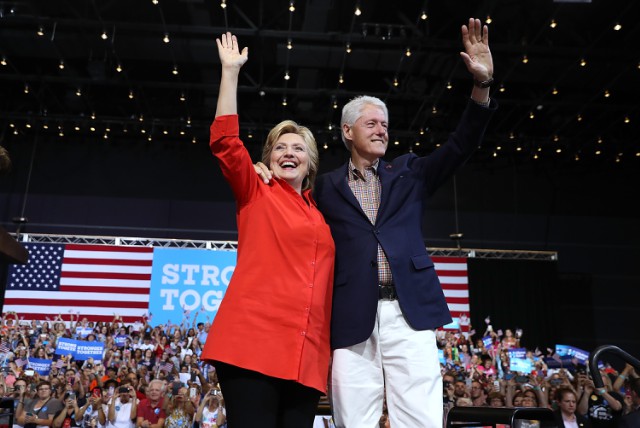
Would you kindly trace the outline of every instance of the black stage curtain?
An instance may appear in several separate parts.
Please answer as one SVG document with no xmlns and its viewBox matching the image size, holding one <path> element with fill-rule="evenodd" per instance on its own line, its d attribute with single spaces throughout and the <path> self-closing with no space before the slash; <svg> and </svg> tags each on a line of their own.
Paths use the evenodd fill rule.
<svg viewBox="0 0 640 428">
<path fill-rule="evenodd" d="M 481 337 L 487 327 L 484 319 L 489 315 L 493 331 L 511 329 L 514 333 L 518 327 L 523 330 L 521 345 L 533 350 L 539 346 L 544 353 L 547 346 L 551 348 L 562 338 L 557 323 L 558 304 L 553 292 L 558 286 L 557 261 L 486 259 L 468 258 L 469 289 L 472 329 L 476 330 L 475 340 Z"/>
</svg>

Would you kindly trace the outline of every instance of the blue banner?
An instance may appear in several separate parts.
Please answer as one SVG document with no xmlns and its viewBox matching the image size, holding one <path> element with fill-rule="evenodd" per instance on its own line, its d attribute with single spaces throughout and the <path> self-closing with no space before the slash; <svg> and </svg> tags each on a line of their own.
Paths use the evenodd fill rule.
<svg viewBox="0 0 640 428">
<path fill-rule="evenodd" d="M 493 344 L 492 337 L 490 336 L 486 336 L 482 338 L 482 339 L 485 349 L 489 350 L 493 348 Z"/>
<path fill-rule="evenodd" d="M 444 350 L 442 349 L 438 349 L 438 356 L 439 362 L 443 365 L 447 364 L 446 363 L 444 356 Z"/>
<path fill-rule="evenodd" d="M 205 322 L 213 320 L 227 288 L 236 264 L 237 255 L 235 251 L 218 251 L 190 249 L 155 248 L 149 299 L 149 310 L 153 325 L 172 323 L 179 324 L 186 317 L 191 323 L 196 312 L 198 313 L 196 322 Z"/>
<path fill-rule="evenodd" d="M 578 363 L 585 364 L 586 366 L 589 356 L 589 352 L 583 350 L 572 346 L 566 345 L 557 344 L 555 348 L 556 348 L 556 352 L 559 356 L 563 357 L 567 356 L 576 359 Z"/>
<path fill-rule="evenodd" d="M 27 367 L 34 370 L 41 376 L 45 376 L 49 375 L 51 367 L 52 360 L 45 359 L 29 358 Z"/>
<path fill-rule="evenodd" d="M 526 357 L 526 352 L 527 352 L 526 348 L 514 348 L 507 351 L 510 358 L 511 359 L 525 359 Z"/>
<path fill-rule="evenodd" d="M 116 335 L 114 338 L 114 342 L 116 346 L 121 348 L 125 346 L 126 342 L 126 340 L 130 337 L 127 335 Z"/>
<path fill-rule="evenodd" d="M 511 372 L 519 372 L 527 374 L 531 373 L 533 366 L 532 362 L 528 359 L 518 358 L 510 358 L 510 368 L 509 368 Z"/>
<path fill-rule="evenodd" d="M 96 361 L 101 361 L 104 349 L 104 343 L 100 342 L 90 342 L 65 338 L 58 338 L 55 354 L 64 356 L 71 355 L 76 360 L 85 360 L 92 358 Z"/>
</svg>

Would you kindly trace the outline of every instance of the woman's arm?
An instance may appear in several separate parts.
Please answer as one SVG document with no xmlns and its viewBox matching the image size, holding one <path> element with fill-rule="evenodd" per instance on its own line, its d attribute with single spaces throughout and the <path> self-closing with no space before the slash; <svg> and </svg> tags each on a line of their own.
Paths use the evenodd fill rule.
<svg viewBox="0 0 640 428">
<path fill-rule="evenodd" d="M 248 60 L 248 48 L 246 47 L 240 52 L 238 44 L 237 37 L 228 32 L 222 35 L 220 39 L 216 39 L 219 55 L 222 65 L 222 70 L 220 87 L 215 117 L 237 114 L 237 89 L 239 72 L 241 67 Z"/>
</svg>

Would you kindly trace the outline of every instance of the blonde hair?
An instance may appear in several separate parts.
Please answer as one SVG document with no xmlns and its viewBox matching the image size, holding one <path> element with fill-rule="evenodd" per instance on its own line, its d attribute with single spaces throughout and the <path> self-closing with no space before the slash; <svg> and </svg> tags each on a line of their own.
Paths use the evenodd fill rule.
<svg viewBox="0 0 640 428">
<path fill-rule="evenodd" d="M 285 120 L 276 125 L 269 133 L 263 148 L 262 157 L 262 162 L 270 169 L 270 157 L 274 146 L 281 136 L 288 133 L 299 135 L 303 140 L 308 148 L 309 162 L 309 171 L 307 177 L 303 180 L 302 187 L 302 191 L 308 190 L 312 189 L 319 169 L 319 154 L 316 141 L 311 131 L 306 127 L 302 126 L 291 120 Z"/>
</svg>

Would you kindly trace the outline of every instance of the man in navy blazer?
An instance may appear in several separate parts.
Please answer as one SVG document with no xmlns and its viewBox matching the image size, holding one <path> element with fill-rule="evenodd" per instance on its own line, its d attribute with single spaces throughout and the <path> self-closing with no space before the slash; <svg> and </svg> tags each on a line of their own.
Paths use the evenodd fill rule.
<svg viewBox="0 0 640 428">
<path fill-rule="evenodd" d="M 469 157 L 481 142 L 486 126 L 497 104 L 489 99 L 489 88 L 492 82 L 493 65 L 488 43 L 488 28 L 472 18 L 468 25 L 461 28 L 465 50 L 460 56 L 475 79 L 470 101 L 456 129 L 445 144 L 428 156 L 404 155 L 388 162 L 383 159 L 388 143 L 388 113 L 385 104 L 377 98 L 364 96 L 350 101 L 343 109 L 341 125 L 345 144 L 352 154 L 349 162 L 333 172 L 320 176 L 316 183 L 314 197 L 332 231 L 336 247 L 336 258 L 331 337 L 333 356 L 331 383 L 331 399 L 336 427 L 376 427 L 382 411 L 385 390 L 391 426 L 395 428 L 442 427 L 442 385 L 434 329 L 452 321 L 438 278 L 422 238 L 421 221 L 426 201 Z"/>
</svg>

